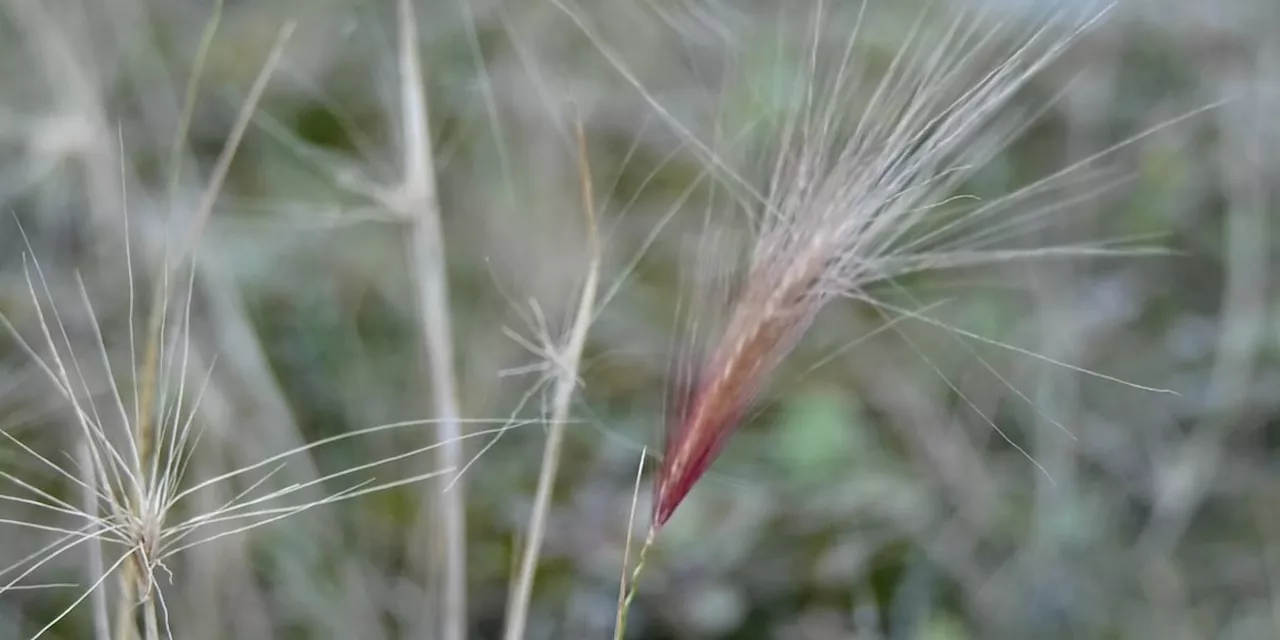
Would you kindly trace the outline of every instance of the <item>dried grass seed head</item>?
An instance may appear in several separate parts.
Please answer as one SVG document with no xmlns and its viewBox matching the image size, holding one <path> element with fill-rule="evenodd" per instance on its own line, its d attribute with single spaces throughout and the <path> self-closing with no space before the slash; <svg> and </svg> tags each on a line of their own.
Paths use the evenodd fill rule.
<svg viewBox="0 0 1280 640">
<path fill-rule="evenodd" d="M 1054 14 L 1023 31 L 986 12 L 952 17 L 939 34 L 927 28 L 931 10 L 922 11 L 877 79 L 859 57 L 859 43 L 866 29 L 865 3 L 833 63 L 824 58 L 824 11 L 815 11 L 806 54 L 807 68 L 790 91 L 791 101 L 773 147 L 766 189 L 751 196 L 757 236 L 728 315 L 697 368 L 691 391 L 674 414 L 655 488 L 654 527 L 665 524 L 744 419 L 778 363 L 793 348 L 824 304 L 836 295 L 868 300 L 867 286 L 921 270 L 979 264 L 1036 255 L 1035 251 L 990 249 L 991 245 L 1029 231 L 1044 212 L 1009 210 L 1041 192 L 1041 183 L 976 206 L 959 206 L 952 195 L 1028 124 L 1004 111 L 1019 90 L 1108 12 L 1106 8 L 1080 15 Z"/>
</svg>

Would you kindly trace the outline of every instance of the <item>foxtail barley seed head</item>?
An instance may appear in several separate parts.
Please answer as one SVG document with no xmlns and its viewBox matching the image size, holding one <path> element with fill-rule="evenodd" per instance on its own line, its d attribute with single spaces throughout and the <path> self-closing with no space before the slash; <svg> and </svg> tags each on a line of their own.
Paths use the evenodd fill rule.
<svg viewBox="0 0 1280 640">
<path fill-rule="evenodd" d="M 691 389 L 674 414 L 655 488 L 653 527 L 663 527 L 742 421 L 773 370 L 799 340 L 823 305 L 835 295 L 867 300 L 866 286 L 922 270 L 972 265 L 1038 255 L 1061 254 L 1053 249 L 1019 250 L 991 248 L 1046 212 L 1009 209 L 1045 191 L 1050 178 L 999 199 L 959 210 L 954 195 L 1026 122 L 1000 115 L 1015 93 L 1106 12 L 1091 12 L 1083 22 L 1058 15 L 1021 34 L 992 15 L 957 17 L 939 34 L 928 34 L 923 18 L 912 27 L 887 67 L 874 82 L 855 51 L 863 15 L 833 65 L 821 62 L 819 32 L 825 15 L 819 6 L 814 22 L 805 78 L 790 89 L 791 104 L 776 146 L 766 189 L 753 195 L 757 236 L 725 321 L 694 371 Z"/>
</svg>

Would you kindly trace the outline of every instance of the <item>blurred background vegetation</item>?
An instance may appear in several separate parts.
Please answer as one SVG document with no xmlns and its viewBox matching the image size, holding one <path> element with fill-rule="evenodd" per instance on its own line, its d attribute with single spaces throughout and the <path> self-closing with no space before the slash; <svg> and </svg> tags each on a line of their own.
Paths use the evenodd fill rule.
<svg viewBox="0 0 1280 640">
<path fill-rule="evenodd" d="M 1031 263 L 914 279 L 884 294 L 927 304 L 942 322 L 1045 357 L 1170 393 L 1145 391 L 905 319 L 894 323 L 858 304 L 831 305 L 786 364 L 763 404 L 665 530 L 641 582 L 629 637 L 678 639 L 1280 638 L 1280 278 L 1275 277 L 1280 160 L 1280 6 L 1272 0 L 1122 0 L 1111 16 L 1030 85 L 1014 111 L 1043 115 L 980 174 L 971 190 L 996 196 L 1206 104 L 1231 101 L 1130 143 L 1104 160 L 1118 186 L 1055 214 L 1041 241 L 1145 235 L 1164 255 Z M 400 179 L 394 2 L 389 0 L 227 0 L 202 68 L 189 131 L 180 137 L 185 95 L 214 6 L 206 0 L 3 0 L 0 33 L 0 309 L 31 342 L 40 342 L 23 256 L 40 261 L 80 359 L 96 364 L 91 320 L 79 313 L 76 273 L 83 279 L 114 360 L 129 363 L 128 240 L 140 299 L 153 292 L 164 245 L 179 245 L 245 95 L 285 20 L 298 27 L 256 113 L 201 241 L 192 316 L 192 380 L 213 372 L 196 414 L 204 432 L 190 475 L 204 478 L 342 431 L 432 415 L 404 227 L 380 197 Z M 566 12 L 546 1 L 436 0 L 417 3 L 441 201 L 463 415 L 472 418 L 539 417 L 543 404 L 536 357 L 502 331 L 533 332 L 524 319 L 535 300 L 555 335 L 566 327 L 587 259 L 572 126 L 582 118 L 605 238 L 605 287 L 620 284 L 592 329 L 534 599 L 528 638 L 610 638 L 638 455 L 661 444 L 669 358 L 699 249 L 702 208 L 720 200 L 690 136 L 710 144 L 787 104 L 771 92 L 805 64 L 777 44 L 807 38 L 813 3 L 674 1 L 584 3 L 573 11 L 609 45 L 612 63 Z M 170 562 L 162 585 L 176 638 L 412 638 L 439 590 L 428 550 L 437 532 L 417 513 L 443 483 L 430 481 L 318 509 L 193 549 Z M 511 430 L 466 472 L 473 637 L 498 638 L 508 584 L 528 516 L 545 431 L 536 425 Z M 0 428 L 46 456 L 71 455 L 74 417 L 43 373 L 9 336 L 0 338 Z M 365 436 L 293 461 L 286 473 L 300 481 L 428 442 L 434 432 L 425 426 Z M 70 604 L 83 589 L 8 590 L 0 598 L 0 638 L 25 638 Z M 922 4 L 874 2 L 856 55 L 886 63 Z M 0 445 L 0 469 L 63 496 L 72 489 L 9 440 Z M 47 542 L 46 532 L 0 523 L 0 566 L 9 566 Z M 82 561 L 68 553 L 28 578 L 31 583 L 77 582 Z M 849 34 L 857 3 L 832 3 L 822 31 L 838 47 Z M 1053 0 L 1005 0 L 982 19 L 1017 22 Z M 45 637 L 89 638 L 88 608 L 81 607 Z M 38 521 L 47 514 L 6 501 L 0 519 Z M 932 15 L 943 21 L 967 2 L 938 2 Z M 403 460 L 401 474 L 427 470 L 431 457 Z M 110 389 L 100 371 L 89 382 L 104 402 Z M 994 429 L 1031 454 L 1043 473 Z M 176 156 L 184 169 L 170 188 Z"/>
</svg>

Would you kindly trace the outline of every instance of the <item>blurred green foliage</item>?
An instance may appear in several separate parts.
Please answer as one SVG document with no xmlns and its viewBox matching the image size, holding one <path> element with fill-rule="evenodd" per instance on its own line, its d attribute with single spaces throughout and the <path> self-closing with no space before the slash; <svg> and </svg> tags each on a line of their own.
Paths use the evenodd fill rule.
<svg viewBox="0 0 1280 640">
<path fill-rule="evenodd" d="M 1280 526 L 1277 516 L 1280 337 L 1275 269 L 1280 136 L 1276 118 L 1280 16 L 1264 1 L 1127 5 L 1029 87 L 1013 112 L 1040 117 L 965 187 L 989 199 L 1228 95 L 1233 101 L 1126 145 L 1105 161 L 1114 188 L 1056 214 L 1033 241 L 1142 237 L 1166 253 L 1068 262 L 1044 261 L 915 277 L 878 288 L 875 294 L 1021 352 L 843 302 L 825 311 L 720 460 L 664 532 L 640 587 L 631 638 L 841 638 L 1275 638 Z M 181 98 L 209 7 L 197 2 L 8 2 L 0 24 L 0 194 L 7 212 L 0 224 L 0 309 L 32 343 L 41 344 L 23 270 L 35 259 L 49 274 L 58 305 L 77 309 L 79 273 L 108 332 L 112 359 L 129 362 L 123 238 L 129 237 L 140 296 L 154 288 L 163 239 L 180 239 L 239 104 L 285 16 L 300 23 L 203 237 L 193 314 L 194 374 L 214 371 L 198 418 L 206 430 L 190 471 L 201 478 L 252 463 L 282 449 L 367 426 L 431 416 L 403 226 L 380 201 L 399 179 L 392 3 L 228 3 L 202 80 L 175 201 L 164 193 Z M 582 272 L 582 215 L 571 135 L 574 113 L 583 117 L 606 237 L 606 284 L 622 283 L 593 328 L 535 598 L 529 638 L 609 638 L 638 452 L 659 449 L 672 409 L 671 366 L 690 356 L 675 336 L 698 295 L 689 280 L 712 277 L 740 252 L 741 228 L 702 236 L 706 207 L 745 207 L 668 116 L 755 178 L 807 62 L 795 46 L 811 34 L 810 13 L 779 3 L 605 3 L 576 9 L 651 94 L 644 98 L 564 13 L 545 3 L 420 3 L 421 55 L 427 69 L 465 415 L 499 420 L 540 416 L 546 396 L 537 372 L 512 373 L 539 359 L 503 334 L 504 326 L 528 336 L 529 299 L 536 300 L 554 336 L 564 329 Z M 439 587 L 429 557 L 435 524 L 419 516 L 440 481 L 333 504 L 174 559 L 166 606 L 177 638 L 411 638 Z M 506 432 L 467 473 L 474 637 L 496 637 L 515 554 L 525 531 L 544 431 L 536 423 Z M 64 402 L 13 340 L 0 336 L 0 429 L 62 462 L 75 433 Z M 291 463 L 273 482 L 290 483 L 420 447 L 434 432 L 426 425 L 349 440 Z M 75 600 L 71 590 L 41 589 L 0 593 L 0 638 L 24 638 Z M 883 71 L 919 3 L 872 4 L 859 59 Z M 0 467 L 72 500 L 72 487 L 10 442 L 0 443 Z M 122 152 L 129 225 L 94 183 L 99 157 Z M 46 542 L 37 530 L 0 524 L 4 567 Z M 38 583 L 78 581 L 80 561 L 66 554 L 30 577 Z M 819 25 L 838 51 L 857 15 L 841 4 Z M 87 319 L 66 317 L 80 359 L 97 362 Z M 427 455 L 376 470 L 375 479 L 426 471 Z M 59 638 L 89 637 L 87 611 L 54 628 Z M 51 515 L 5 502 L 5 522 Z M 105 374 L 89 374 L 95 399 L 106 402 Z M 647 478 L 637 520 L 647 515 Z M 472 455 L 492 438 L 469 440 Z"/>
</svg>

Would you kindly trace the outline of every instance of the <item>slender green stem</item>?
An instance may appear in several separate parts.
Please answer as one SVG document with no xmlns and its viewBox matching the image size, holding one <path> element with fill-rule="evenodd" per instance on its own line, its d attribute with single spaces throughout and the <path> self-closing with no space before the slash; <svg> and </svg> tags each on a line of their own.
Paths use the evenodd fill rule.
<svg viewBox="0 0 1280 640">
<path fill-rule="evenodd" d="M 646 563 L 647 553 L 654 543 L 657 531 L 656 527 L 651 526 L 649 530 L 644 543 L 639 552 L 636 565 L 632 572 L 626 591 L 626 595 L 618 609 L 615 627 L 614 640 L 620 640 L 624 638 L 627 625 L 629 611 L 638 589 L 638 583 Z"/>
</svg>

